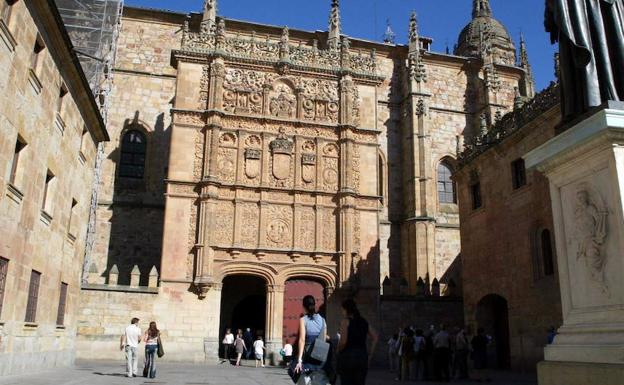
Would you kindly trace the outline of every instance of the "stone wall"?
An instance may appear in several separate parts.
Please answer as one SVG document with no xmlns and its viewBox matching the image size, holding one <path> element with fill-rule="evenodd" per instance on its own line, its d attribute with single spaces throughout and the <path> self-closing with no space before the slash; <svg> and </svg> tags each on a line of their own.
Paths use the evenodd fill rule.
<svg viewBox="0 0 624 385">
<path fill-rule="evenodd" d="M 538 171 L 527 171 L 527 184 L 517 189 L 513 188 L 511 166 L 512 162 L 553 137 L 560 119 L 558 106 L 546 112 L 485 152 L 463 165 L 456 177 L 459 189 L 460 214 L 462 218 L 461 228 L 463 283 L 466 321 L 473 329 L 480 326 L 477 320 L 479 311 L 485 311 L 482 300 L 488 296 L 495 295 L 506 299 L 508 308 L 511 358 L 511 367 L 520 370 L 534 370 L 536 363 L 543 359 L 543 350 L 548 328 L 560 326 L 561 320 L 561 304 L 555 257 L 554 275 L 544 276 L 536 254 L 539 247 L 536 240 L 541 229 L 549 229 L 553 235 L 552 218 L 548 180 Z M 480 181 L 483 207 L 476 210 L 472 209 L 470 187 L 475 181 Z M 492 335 L 493 330 L 485 330 Z M 554 254 L 554 238 L 552 245 Z"/>
<path fill-rule="evenodd" d="M 0 375 L 15 374 L 73 364 L 75 353 L 76 318 L 79 301 L 79 291 L 95 160 L 96 138 L 103 135 L 104 125 L 95 127 L 86 124 L 83 113 L 87 107 L 92 116 L 99 116 L 94 101 L 81 97 L 91 91 L 72 81 L 69 74 L 75 75 L 80 69 L 70 68 L 69 47 L 58 48 L 62 27 L 45 20 L 51 12 L 43 3 L 27 5 L 21 1 L 12 6 L 10 20 L 0 19 L 0 88 L 0 159 L 0 255 L 8 264 L 0 317 Z M 25 322 L 32 270 L 41 273 L 35 322 Z M 57 324 L 62 283 L 68 284 L 63 323 Z M 17 138 L 26 146 L 20 151 L 15 179 L 10 181 Z M 39 33 L 45 47 L 38 56 L 37 64 L 32 68 L 33 47 Z M 62 83 L 66 84 L 69 92 L 65 95 L 59 112 L 59 98 Z M 48 170 L 54 174 L 46 193 L 44 187 Z"/>
</svg>

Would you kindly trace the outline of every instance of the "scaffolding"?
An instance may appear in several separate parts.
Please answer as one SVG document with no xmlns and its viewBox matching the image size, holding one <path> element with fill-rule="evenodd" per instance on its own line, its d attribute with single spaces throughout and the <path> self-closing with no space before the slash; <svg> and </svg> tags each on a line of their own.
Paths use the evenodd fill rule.
<svg viewBox="0 0 624 385">
<path fill-rule="evenodd" d="M 100 110 L 103 120 L 107 123 L 109 106 L 113 83 L 114 68 L 123 7 L 123 0 L 54 0 L 60 13 L 84 72 Z M 99 142 L 95 164 L 95 173 L 93 183 L 83 268 L 82 280 L 85 284 L 91 265 L 91 253 L 95 240 L 96 224 L 96 216 L 98 204 L 98 193 L 101 174 L 101 166 L 104 155 L 104 144 Z"/>
</svg>

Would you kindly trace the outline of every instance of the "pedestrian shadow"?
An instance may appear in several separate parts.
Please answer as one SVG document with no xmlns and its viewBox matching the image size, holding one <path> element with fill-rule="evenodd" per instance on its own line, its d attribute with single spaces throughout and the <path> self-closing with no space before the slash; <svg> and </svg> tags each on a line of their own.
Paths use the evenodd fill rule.
<svg viewBox="0 0 624 385">
<path fill-rule="evenodd" d="M 127 377 L 127 375 L 126 374 L 118 373 L 107 373 L 97 372 L 93 372 L 94 375 L 104 376 L 121 377 Z"/>
</svg>

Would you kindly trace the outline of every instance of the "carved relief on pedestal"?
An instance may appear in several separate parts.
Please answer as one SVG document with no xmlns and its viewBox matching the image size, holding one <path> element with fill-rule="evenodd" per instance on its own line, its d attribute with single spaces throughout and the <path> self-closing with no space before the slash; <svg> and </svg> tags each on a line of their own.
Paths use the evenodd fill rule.
<svg viewBox="0 0 624 385">
<path fill-rule="evenodd" d="M 302 109 L 303 107 L 303 119 L 308 120 L 333 123 L 338 123 L 339 102 L 338 88 L 336 83 L 331 81 L 316 79 L 306 79 L 302 81 L 302 87 L 304 95 Z"/>
<path fill-rule="evenodd" d="M 576 242 L 576 255 L 577 261 L 586 268 L 592 281 L 600 285 L 603 292 L 607 293 L 609 289 L 608 284 L 605 279 L 605 267 L 607 263 L 607 256 L 605 250 L 605 244 L 608 233 L 607 222 L 608 210 L 600 193 L 588 184 L 582 183 L 577 187 L 575 207 L 574 208 L 575 232 L 573 242 Z"/>
<path fill-rule="evenodd" d="M 202 76 L 200 80 L 200 91 L 198 105 L 198 110 L 203 110 L 207 108 L 208 99 L 209 95 L 210 81 L 210 67 L 206 64 L 202 69 Z"/>
<path fill-rule="evenodd" d="M 326 191 L 337 191 L 338 187 L 339 175 L 339 150 L 336 144 L 330 143 L 323 148 L 323 152 L 322 189 Z"/>
<path fill-rule="evenodd" d="M 299 211 L 299 227 L 298 231 L 299 237 L 299 243 L 298 247 L 307 251 L 315 250 L 315 210 L 311 207 L 301 207 Z"/>
<path fill-rule="evenodd" d="M 281 80 L 274 84 L 270 93 L 269 94 L 269 112 L 271 116 L 286 119 L 292 119 L 296 117 L 297 98 L 296 98 L 293 87 Z"/>
<path fill-rule="evenodd" d="M 359 193 L 361 176 L 360 171 L 360 146 L 356 144 L 353 145 L 352 166 L 352 188 Z"/>
<path fill-rule="evenodd" d="M 227 201 L 219 201 L 216 205 L 214 216 L 214 228 L 211 229 L 214 242 L 214 244 L 222 246 L 231 246 L 233 241 L 234 207 L 234 203 Z"/>
<path fill-rule="evenodd" d="M 273 186 L 280 187 L 292 187 L 292 158 L 293 142 L 286 138 L 285 130 L 281 129 L 277 138 L 270 143 L 270 148 L 272 153 L 271 160 L 271 181 Z"/>
<path fill-rule="evenodd" d="M 337 247 L 336 240 L 336 234 L 337 230 L 336 223 L 336 215 L 333 208 L 322 208 L 322 246 L 324 250 L 329 251 L 336 251 Z"/>
<path fill-rule="evenodd" d="M 267 210 L 266 240 L 268 247 L 286 248 L 290 248 L 292 243 L 292 209 L 290 206 L 274 205 L 270 205 Z"/>
<path fill-rule="evenodd" d="M 359 254 L 362 252 L 361 247 L 361 223 L 360 212 L 356 210 L 354 214 L 353 237 L 354 245 L 353 243 L 354 249 L 354 251 L 358 253 Z"/>
<path fill-rule="evenodd" d="M 241 217 L 241 225 L 240 242 L 243 247 L 253 248 L 257 246 L 259 221 L 259 208 L 257 204 L 253 203 L 240 203 Z"/>
<path fill-rule="evenodd" d="M 262 72 L 228 68 L 225 73 L 224 89 L 223 94 L 223 108 L 226 112 L 238 114 L 252 114 L 259 115 L 263 113 L 263 88 L 274 79 L 276 75 Z"/>
<path fill-rule="evenodd" d="M 301 149 L 302 153 L 301 158 L 301 176 L 304 186 L 309 187 L 313 187 L 316 177 L 316 146 L 314 142 L 310 140 L 306 140 L 303 144 Z"/>
<path fill-rule="evenodd" d="M 359 87 L 355 86 L 353 87 L 352 100 L 351 117 L 351 121 L 353 125 L 357 127 L 358 126 L 360 125 L 360 101 L 358 88 Z"/>
<path fill-rule="evenodd" d="M 248 183 L 255 185 L 259 184 L 260 179 L 262 152 L 262 139 L 256 135 L 249 135 L 245 141 L 245 149 L 244 153 L 245 163 L 245 175 L 248 179 Z"/>
<path fill-rule="evenodd" d="M 219 141 L 219 150 L 217 162 L 217 170 L 219 177 L 222 182 L 234 183 L 236 176 L 237 150 L 237 138 L 234 133 L 226 132 L 221 135 Z"/>
</svg>

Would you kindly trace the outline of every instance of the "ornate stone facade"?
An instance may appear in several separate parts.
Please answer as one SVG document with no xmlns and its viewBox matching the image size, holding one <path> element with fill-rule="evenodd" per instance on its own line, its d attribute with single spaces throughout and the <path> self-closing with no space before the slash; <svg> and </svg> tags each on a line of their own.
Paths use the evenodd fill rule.
<svg viewBox="0 0 624 385">
<path fill-rule="evenodd" d="M 193 316 L 192 322 L 169 314 L 162 320 L 173 335 L 190 334 L 183 339 L 175 337 L 168 348 L 194 357 L 215 356 L 220 335 L 221 290 L 231 276 L 257 276 L 267 284 L 265 336 L 272 348 L 282 340 L 284 289 L 294 278 L 321 282 L 327 292 L 329 321 L 333 328 L 340 317 L 336 307 L 342 297 L 360 297 L 365 314 L 377 314 L 376 299 L 382 292 L 382 282 L 388 277 L 390 292 L 407 283 L 407 293 L 416 294 L 423 280 L 461 281 L 453 267 L 459 253 L 459 222 L 456 202 L 437 202 L 437 170 L 443 158 L 453 164 L 461 140 L 471 144 L 482 113 L 493 118 L 496 110 L 512 110 L 516 88 L 525 75 L 524 69 L 430 52 L 431 40 L 418 35 L 415 15 L 412 20 L 410 47 L 387 45 L 348 38 L 340 33 L 338 2 L 333 2 L 331 30 L 327 35 L 216 18 L 210 7 L 201 15 L 126 8 L 117 70 L 127 80 L 117 87 L 119 97 L 113 104 L 114 136 L 120 137 L 123 125 L 138 114 L 150 132 L 151 122 L 160 116 L 168 144 L 163 158 L 159 153 L 146 164 L 150 183 L 166 168 L 164 200 L 142 201 L 141 207 L 158 212 L 165 206 L 162 228 L 162 250 L 155 251 L 148 240 L 135 251 L 148 250 L 146 258 L 160 261 L 160 291 L 137 310 L 145 314 L 181 303 Z M 125 183 L 115 174 L 116 150 L 112 146 L 103 185 L 110 203 L 127 196 L 133 203 L 150 194 L 140 186 L 115 193 L 112 186 Z M 110 266 L 110 259 L 129 253 L 120 244 L 110 248 L 111 231 L 101 222 L 99 265 Z M 102 333 L 88 330 L 78 336 L 86 348 L 104 347 L 92 342 Z M 102 293 L 86 292 L 84 311 L 85 318 Z M 137 52 L 138 40 L 147 52 L 157 46 L 161 54 L 144 61 Z M 490 69 L 496 71 L 496 88 L 487 80 Z M 150 95 L 147 102 L 132 97 L 143 92 Z"/>
</svg>

